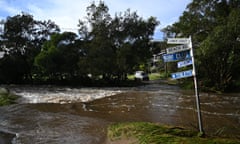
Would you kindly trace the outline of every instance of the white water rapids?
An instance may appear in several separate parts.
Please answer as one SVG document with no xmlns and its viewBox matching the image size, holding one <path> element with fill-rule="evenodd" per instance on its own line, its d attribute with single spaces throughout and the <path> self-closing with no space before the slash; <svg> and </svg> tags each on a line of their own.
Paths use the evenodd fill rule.
<svg viewBox="0 0 240 144">
<path fill-rule="evenodd" d="M 96 88 L 80 88 L 60 87 L 51 87 L 46 86 L 44 87 L 12 87 L 11 90 L 14 94 L 21 96 L 21 98 L 17 101 L 20 103 L 58 103 L 63 104 L 67 103 L 84 102 L 88 102 L 106 97 L 107 97 L 121 93 L 125 92 L 124 91 L 116 88 L 115 89 L 111 88 L 100 88 L 102 89 Z"/>
<path fill-rule="evenodd" d="M 137 87 L 120 88 L 118 87 L 99 88 L 47 86 L 34 86 L 24 85 L 26 86 L 14 85 L 6 86 L 9 91 L 20 96 L 18 103 L 13 105 L 0 107 L 0 144 L 30 144 L 35 143 L 67 144 L 65 143 L 77 144 L 81 143 L 88 144 L 105 144 L 107 126 L 114 122 L 144 121 L 149 122 L 160 123 L 168 125 L 181 126 L 196 130 L 197 126 L 196 115 L 195 97 L 193 91 L 182 90 L 175 86 L 156 83 Z M 240 108 L 240 93 L 224 94 L 200 93 L 201 104 L 203 119 L 204 130 L 209 134 L 224 135 L 232 135 L 239 136 L 240 118 L 239 112 Z"/>
</svg>

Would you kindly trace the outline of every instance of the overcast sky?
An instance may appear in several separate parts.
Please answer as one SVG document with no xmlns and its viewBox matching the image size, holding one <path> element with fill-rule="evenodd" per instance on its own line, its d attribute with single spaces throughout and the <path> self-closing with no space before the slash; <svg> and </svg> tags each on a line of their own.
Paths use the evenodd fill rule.
<svg viewBox="0 0 240 144">
<path fill-rule="evenodd" d="M 55 22 L 64 31 L 72 31 L 77 32 L 77 25 L 79 19 L 83 19 L 86 14 L 86 7 L 90 5 L 93 0 L 0 0 L 0 19 L 6 19 L 7 16 L 14 16 L 22 12 L 26 12 L 34 16 L 34 20 L 47 20 L 49 19 Z M 160 25 L 156 29 L 154 39 L 161 39 L 160 29 L 172 23 L 177 21 L 180 15 L 182 14 L 186 7 L 192 0 L 103 0 L 109 8 L 109 12 L 113 17 L 116 12 L 124 12 L 129 8 L 133 11 L 137 11 L 138 15 L 146 19 L 152 16 L 157 17 L 157 20 L 160 21 Z M 94 1 L 98 3 L 99 0 Z"/>
</svg>

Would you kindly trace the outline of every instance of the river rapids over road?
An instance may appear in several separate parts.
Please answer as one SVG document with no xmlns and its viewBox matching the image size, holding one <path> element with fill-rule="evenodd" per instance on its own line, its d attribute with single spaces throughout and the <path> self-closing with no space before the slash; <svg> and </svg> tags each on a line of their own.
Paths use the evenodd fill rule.
<svg viewBox="0 0 240 144">
<path fill-rule="evenodd" d="M 43 144 L 64 144 L 68 143 L 75 144 L 106 144 L 106 129 L 109 124 L 117 122 L 145 121 L 190 128 L 197 131 L 197 118 L 194 91 L 188 91 L 182 90 L 176 86 L 157 83 L 156 82 L 143 86 L 128 88 L 80 88 L 49 86 L 7 86 L 11 92 L 21 96 L 17 104 L 8 106 L 0 107 L 0 143 L 24 144 L 30 144 L 34 143 Z M 240 136 L 240 94 L 220 94 L 200 93 L 201 104 L 203 120 L 203 127 L 207 134 L 217 135 Z"/>
</svg>

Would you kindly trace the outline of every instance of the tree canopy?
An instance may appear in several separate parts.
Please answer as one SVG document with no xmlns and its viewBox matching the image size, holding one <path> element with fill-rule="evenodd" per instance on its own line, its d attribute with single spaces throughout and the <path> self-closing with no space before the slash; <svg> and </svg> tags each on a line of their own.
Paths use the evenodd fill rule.
<svg viewBox="0 0 240 144">
<path fill-rule="evenodd" d="M 60 31 L 57 25 L 50 21 L 37 21 L 33 19 L 33 16 L 23 13 L 12 17 L 8 17 L 4 25 L 4 30 L 1 36 L 0 50 L 4 52 L 4 57 L 0 61 L 0 81 L 7 83 L 21 83 L 25 79 L 31 79 L 31 73 L 33 69 L 33 62 L 36 55 L 40 52 L 42 44 L 47 41 L 49 36 L 54 33 Z"/>
<path fill-rule="evenodd" d="M 153 16 L 146 20 L 138 16 L 136 12 L 131 12 L 129 9 L 123 13 L 119 13 L 114 16 L 116 17 L 111 17 L 108 11 L 108 7 L 101 1 L 98 6 L 93 2 L 87 9 L 87 16 L 86 21 L 79 21 L 79 32 L 83 39 L 88 41 L 86 53 L 87 52 L 86 60 L 88 67 L 88 72 L 96 76 L 101 75 L 105 77 L 103 78 L 111 79 L 115 78 L 120 79 L 126 79 L 126 74 L 132 72 L 137 69 L 140 64 L 146 63 L 147 59 L 151 58 L 150 48 L 149 41 L 154 32 L 155 27 L 157 26 L 159 22 Z"/>
<path fill-rule="evenodd" d="M 109 9 L 105 3 L 101 1 L 98 3 L 92 2 L 86 9 L 86 17 L 79 20 L 78 27 L 78 33 L 68 32 L 61 32 L 58 26 L 50 20 L 46 21 L 35 20 L 33 16 L 24 12 L 1 21 L 4 27 L 0 34 L 0 51 L 3 56 L 0 60 L 0 79 L 1 83 L 21 83 L 59 81 L 76 81 L 82 83 L 81 81 L 88 79 L 96 80 L 101 78 L 108 81 L 125 80 L 128 73 L 131 73 L 137 70 L 146 68 L 147 64 L 153 53 L 159 53 L 162 48 L 157 48 L 150 41 L 154 33 L 155 28 L 159 23 L 154 16 L 144 19 L 135 12 L 128 9 L 126 11 L 117 13 L 113 17 L 109 13 Z M 207 87 L 216 90 L 225 91 L 240 86 L 240 78 L 239 74 L 240 68 L 240 25 L 240 1 L 236 0 L 193 0 L 187 7 L 177 22 L 163 29 L 166 37 L 192 37 L 195 54 L 197 69 L 197 73 L 202 87 Z M 160 47 L 167 45 L 163 42 Z"/>
<path fill-rule="evenodd" d="M 80 81 L 88 77 L 94 80 L 101 78 L 108 81 L 117 80 L 125 80 L 127 74 L 139 69 L 139 65 L 145 65 L 147 61 L 151 56 L 149 42 L 152 37 L 155 28 L 159 23 L 153 16 L 145 20 L 136 13 L 129 9 L 122 13 L 117 13 L 113 18 L 109 13 L 109 9 L 102 0 L 98 4 L 92 3 L 87 7 L 85 19 L 79 20 L 78 28 L 79 26 L 78 34 L 71 32 L 61 32 L 58 26 L 53 21 L 39 21 L 34 19 L 32 15 L 24 13 L 11 17 L 7 18 L 4 24 L 4 31 L 1 35 L 0 41 L 1 49 L 4 53 L 4 57 L 0 59 L 0 78 L 1 82 L 6 83 L 42 82 L 71 81 Z"/>
</svg>

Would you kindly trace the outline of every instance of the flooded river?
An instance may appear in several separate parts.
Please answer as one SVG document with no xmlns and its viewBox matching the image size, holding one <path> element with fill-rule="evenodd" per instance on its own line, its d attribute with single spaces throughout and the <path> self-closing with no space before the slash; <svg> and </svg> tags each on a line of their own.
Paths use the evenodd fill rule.
<svg viewBox="0 0 240 144">
<path fill-rule="evenodd" d="M 0 107 L 0 143 L 27 144 L 37 143 L 40 144 L 64 144 L 68 143 L 75 144 L 104 144 L 106 141 L 106 129 L 109 124 L 116 122 L 143 121 L 186 127 L 197 130 L 197 118 L 194 91 L 184 91 L 175 86 L 153 83 L 152 84 L 133 88 L 78 88 L 64 87 L 42 86 L 9 86 L 10 91 L 21 96 L 17 104 L 9 106 Z M 217 135 L 240 136 L 240 94 L 218 94 L 200 93 L 201 104 L 203 120 L 203 127 L 207 134 Z"/>
</svg>

